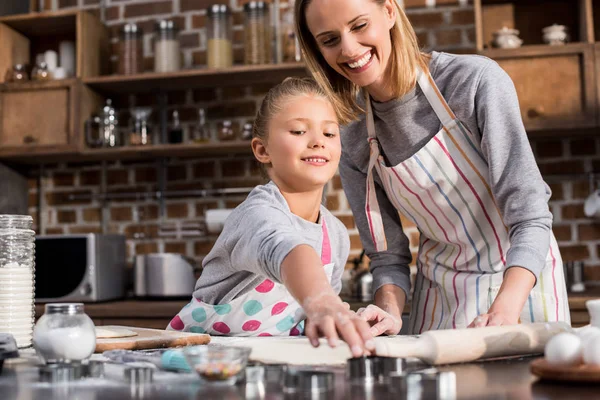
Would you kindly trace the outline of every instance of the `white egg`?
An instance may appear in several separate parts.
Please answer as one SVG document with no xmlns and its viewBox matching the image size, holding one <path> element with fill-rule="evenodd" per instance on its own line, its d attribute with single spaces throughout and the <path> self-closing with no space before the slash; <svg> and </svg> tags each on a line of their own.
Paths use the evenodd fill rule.
<svg viewBox="0 0 600 400">
<path fill-rule="evenodd" d="M 553 365 L 573 365 L 580 364 L 582 360 L 582 341 L 577 335 L 570 333 L 560 333 L 549 340 L 545 347 L 545 357 L 548 362 Z"/>
<path fill-rule="evenodd" d="M 576 330 L 576 333 L 580 338 L 584 347 L 586 341 L 595 337 L 600 336 L 600 328 L 588 325 L 582 328 Z"/>
<path fill-rule="evenodd" d="M 600 335 L 587 339 L 583 344 L 583 360 L 585 364 L 595 365 L 596 366 L 600 366 Z"/>
</svg>

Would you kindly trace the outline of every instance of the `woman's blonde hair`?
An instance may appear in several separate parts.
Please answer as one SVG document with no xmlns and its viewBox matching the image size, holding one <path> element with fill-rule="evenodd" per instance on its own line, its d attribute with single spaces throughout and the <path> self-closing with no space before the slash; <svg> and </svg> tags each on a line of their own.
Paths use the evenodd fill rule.
<svg viewBox="0 0 600 400">
<path fill-rule="evenodd" d="M 295 0 L 295 26 L 306 63 L 313 77 L 329 96 L 342 125 L 357 119 L 358 115 L 364 111 L 357 103 L 360 88 L 329 66 L 321 54 L 318 45 L 308 28 L 306 17 L 306 9 L 313 0 Z M 395 4 L 396 14 L 396 21 L 390 32 L 392 48 L 388 80 L 393 94 L 396 98 L 402 97 L 415 87 L 417 75 L 417 66 L 427 72 L 426 56 L 421 53 L 415 32 L 403 9 L 396 0 L 390 0 Z M 369 0 L 383 6 L 387 0 Z"/>
<path fill-rule="evenodd" d="M 284 107 L 287 100 L 293 97 L 302 96 L 316 96 L 331 101 L 326 92 L 313 78 L 309 78 L 287 77 L 284 81 L 270 89 L 262 101 L 255 118 L 253 128 L 253 137 L 258 138 L 264 141 L 268 141 L 268 132 L 270 122 L 274 115 L 281 111 Z"/>
</svg>

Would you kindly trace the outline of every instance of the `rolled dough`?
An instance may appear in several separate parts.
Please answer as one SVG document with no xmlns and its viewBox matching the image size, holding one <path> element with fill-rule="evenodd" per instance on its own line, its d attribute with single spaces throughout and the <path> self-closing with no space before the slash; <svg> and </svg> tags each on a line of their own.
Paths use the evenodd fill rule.
<svg viewBox="0 0 600 400">
<path fill-rule="evenodd" d="M 137 336 L 139 334 L 130 330 L 118 327 L 108 326 L 103 326 L 101 327 L 96 327 L 96 338 L 100 339 L 111 338 L 117 338 Z"/>
</svg>

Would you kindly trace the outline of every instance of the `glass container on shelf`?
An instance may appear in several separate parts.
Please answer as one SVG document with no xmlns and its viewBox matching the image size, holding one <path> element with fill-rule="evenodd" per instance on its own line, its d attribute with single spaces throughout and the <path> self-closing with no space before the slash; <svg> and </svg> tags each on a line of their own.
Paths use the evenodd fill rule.
<svg viewBox="0 0 600 400">
<path fill-rule="evenodd" d="M 253 124 L 249 122 L 248 122 L 243 125 L 242 131 L 239 137 L 243 140 L 250 140 L 252 139 L 253 131 Z"/>
<path fill-rule="evenodd" d="M 120 40 L 118 44 L 118 73 L 124 75 L 143 73 L 143 31 L 134 23 L 128 23 L 121 28 L 120 35 Z"/>
<path fill-rule="evenodd" d="M 302 58 L 298 39 L 295 32 L 293 10 L 292 8 L 288 8 L 283 14 L 281 28 L 281 40 L 283 59 L 284 62 L 300 62 Z"/>
<path fill-rule="evenodd" d="M 224 120 L 220 125 L 218 133 L 218 139 L 221 141 L 228 141 L 235 140 L 236 138 L 235 132 L 234 130 L 232 121 L 228 120 Z"/>
<path fill-rule="evenodd" d="M 269 14 L 268 4 L 263 1 L 250 1 L 244 5 L 245 18 L 244 27 L 244 40 L 245 64 L 253 65 L 260 64 L 266 64 L 271 62 L 272 56 L 271 24 Z"/>
<path fill-rule="evenodd" d="M 194 130 L 193 135 L 193 141 L 196 143 L 206 143 L 211 141 L 211 136 L 209 127 L 206 121 L 206 114 L 204 108 L 198 108 L 198 122 Z"/>
<path fill-rule="evenodd" d="M 42 61 L 37 64 L 32 70 L 31 77 L 32 80 L 37 81 L 44 81 L 51 80 L 52 76 L 49 70 L 46 62 Z"/>
<path fill-rule="evenodd" d="M 207 63 L 209 68 L 226 68 L 232 66 L 233 62 L 233 51 L 232 44 L 233 40 L 232 23 L 232 16 L 228 7 L 223 4 L 215 4 L 208 8 L 207 13 L 208 18 L 207 23 Z"/>
<path fill-rule="evenodd" d="M 183 129 L 180 124 L 179 115 L 178 111 L 174 110 L 172 115 L 173 121 L 172 127 L 170 129 L 168 135 L 168 143 L 174 144 L 178 144 L 183 142 Z"/>
<path fill-rule="evenodd" d="M 156 33 L 154 49 L 154 66 L 155 72 L 172 72 L 180 70 L 181 64 L 180 44 L 177 36 L 178 32 L 177 28 L 172 20 L 161 20 L 157 22 L 155 32 Z"/>
<path fill-rule="evenodd" d="M 152 131 L 151 126 L 149 123 L 149 118 L 153 109 L 147 107 L 136 107 L 131 109 L 131 112 L 133 124 L 129 139 L 129 145 L 148 145 L 152 143 Z"/>
<path fill-rule="evenodd" d="M 24 82 L 29 80 L 29 76 L 27 72 L 25 64 L 15 64 L 12 68 L 8 69 L 5 76 L 5 82 Z"/>
</svg>

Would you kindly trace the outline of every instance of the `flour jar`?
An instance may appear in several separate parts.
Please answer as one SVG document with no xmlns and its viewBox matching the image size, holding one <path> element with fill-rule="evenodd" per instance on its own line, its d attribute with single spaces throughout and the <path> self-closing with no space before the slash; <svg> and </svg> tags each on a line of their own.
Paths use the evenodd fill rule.
<svg viewBox="0 0 600 400">
<path fill-rule="evenodd" d="M 46 363 L 78 363 L 90 357 L 94 353 L 96 342 L 96 335 L 94 323 L 84 311 L 84 305 L 80 303 L 50 303 L 45 305 L 45 312 L 39 319 L 35 327 L 33 335 L 33 343 L 36 350 Z"/>
<path fill-rule="evenodd" d="M 208 8 L 207 13 L 207 60 L 208 68 L 227 68 L 232 66 L 233 62 L 233 46 L 232 16 L 228 7 L 223 4 L 215 4 Z"/>
<path fill-rule="evenodd" d="M 154 62 L 154 71 L 164 73 L 178 71 L 181 67 L 181 62 L 180 45 L 178 37 L 178 31 L 173 21 L 171 20 L 161 20 L 156 23 L 155 33 Z"/>
<path fill-rule="evenodd" d="M 31 229 L 33 221 L 32 217 L 27 215 L 0 215 L 0 332 L 13 334 L 19 348 L 31 347 L 34 321 L 34 286 L 35 282 L 34 275 L 34 256 L 35 232 Z"/>
</svg>

